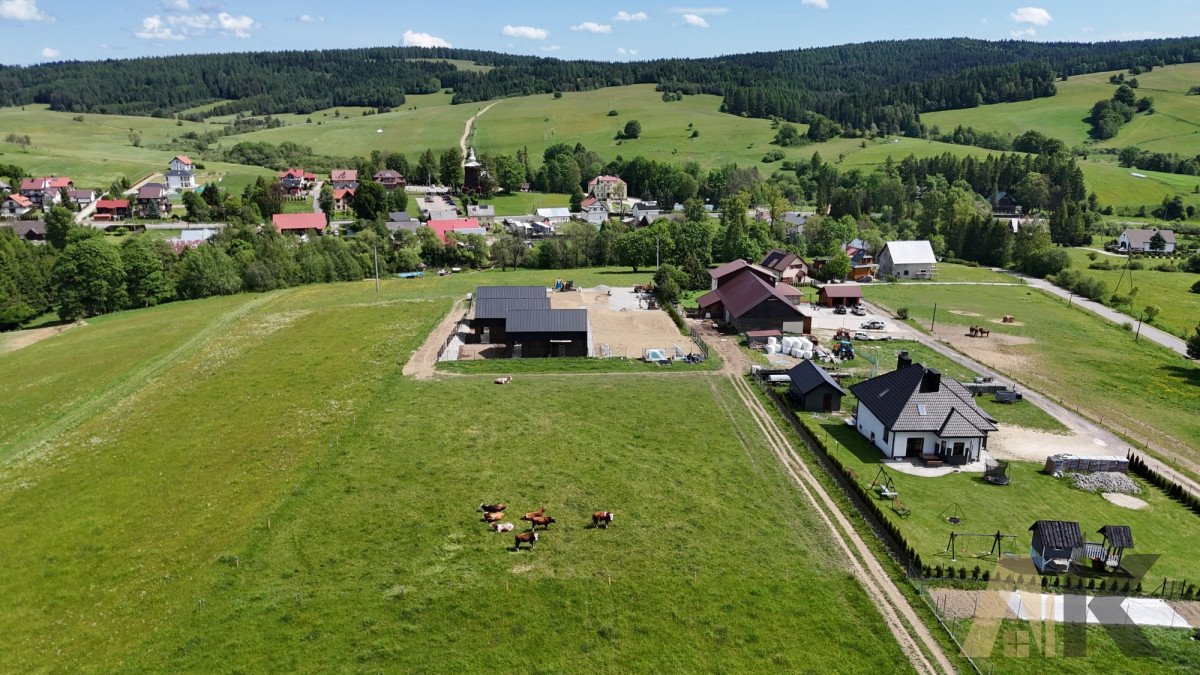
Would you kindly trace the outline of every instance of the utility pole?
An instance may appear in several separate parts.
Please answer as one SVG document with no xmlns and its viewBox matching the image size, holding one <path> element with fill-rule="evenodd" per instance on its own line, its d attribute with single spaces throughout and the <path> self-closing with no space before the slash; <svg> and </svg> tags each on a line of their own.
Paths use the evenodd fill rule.
<svg viewBox="0 0 1200 675">
<path fill-rule="evenodd" d="M 380 292 L 380 288 L 379 265 L 377 247 L 373 245 L 373 251 L 374 259 L 376 290 L 377 293 Z"/>
<path fill-rule="evenodd" d="M 937 303 L 935 301 L 933 308 L 933 310 L 930 331 L 933 332 L 936 322 Z"/>
<path fill-rule="evenodd" d="M 1068 303 L 1068 308 L 1072 307 L 1073 295 L 1073 291 L 1071 291 L 1069 296 Z"/>
<path fill-rule="evenodd" d="M 660 266 L 659 245 L 659 237 L 656 233 L 655 237 L 656 241 L 656 268 Z"/>
<path fill-rule="evenodd" d="M 1135 334 L 1135 342 L 1139 341 L 1140 335 L 1140 329 L 1143 320 L 1145 316 L 1144 312 L 1139 315 L 1137 327 Z"/>
</svg>

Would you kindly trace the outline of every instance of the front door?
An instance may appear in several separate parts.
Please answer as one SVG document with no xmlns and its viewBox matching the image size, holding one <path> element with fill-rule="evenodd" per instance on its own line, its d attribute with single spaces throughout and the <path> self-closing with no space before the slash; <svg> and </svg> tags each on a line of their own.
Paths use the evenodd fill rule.
<svg viewBox="0 0 1200 675">
<path fill-rule="evenodd" d="M 822 400 L 822 410 L 827 411 L 832 411 L 832 395 L 829 393 L 824 393 Z"/>
<path fill-rule="evenodd" d="M 918 457 L 923 453 L 924 449 L 925 439 L 920 437 L 915 437 L 907 440 L 905 457 L 912 458 Z"/>
</svg>

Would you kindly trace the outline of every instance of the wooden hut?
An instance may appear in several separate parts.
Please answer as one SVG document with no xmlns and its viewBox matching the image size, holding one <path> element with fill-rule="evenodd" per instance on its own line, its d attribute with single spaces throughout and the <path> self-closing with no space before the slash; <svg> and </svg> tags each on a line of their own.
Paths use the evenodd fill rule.
<svg viewBox="0 0 1200 675">
<path fill-rule="evenodd" d="M 1084 541 L 1079 523 L 1070 521 L 1038 520 L 1029 529 L 1033 534 L 1031 546 L 1031 557 L 1038 572 L 1069 572 L 1071 565 L 1083 553 Z"/>
<path fill-rule="evenodd" d="M 1134 544 L 1130 527 L 1126 525 L 1105 525 L 1098 532 L 1104 537 L 1101 544 L 1088 543 L 1086 547 L 1087 557 L 1093 560 L 1093 564 L 1102 567 L 1109 567 L 1116 568 L 1120 567 L 1125 549 L 1133 548 Z"/>
</svg>

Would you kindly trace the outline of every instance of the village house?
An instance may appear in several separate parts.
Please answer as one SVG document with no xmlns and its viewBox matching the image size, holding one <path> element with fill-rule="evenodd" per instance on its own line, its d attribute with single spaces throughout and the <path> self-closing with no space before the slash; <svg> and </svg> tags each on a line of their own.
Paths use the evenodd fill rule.
<svg viewBox="0 0 1200 675">
<path fill-rule="evenodd" d="M 478 220 L 482 226 L 489 226 L 495 222 L 496 214 L 494 205 L 468 205 L 467 210 L 467 216 Z"/>
<path fill-rule="evenodd" d="M 62 191 L 73 189 L 74 185 L 72 180 L 67 177 L 48 176 L 50 177 L 41 177 L 29 178 L 22 180 L 19 190 L 20 194 L 28 199 L 36 206 L 43 209 L 47 209 L 54 204 L 62 204 Z"/>
<path fill-rule="evenodd" d="M 315 234 L 322 234 L 327 226 L 325 214 L 314 212 L 309 213 L 275 214 L 272 217 L 273 224 L 277 232 L 281 234 L 285 232 L 302 235 Z"/>
<path fill-rule="evenodd" d="M 96 202 L 96 208 L 93 217 L 94 221 L 115 221 L 130 217 L 130 201 L 127 199 L 101 199 Z"/>
<path fill-rule="evenodd" d="M 332 191 L 333 209 L 336 212 L 342 212 L 347 211 L 353 208 L 353 202 L 356 190 L 339 188 Z"/>
<path fill-rule="evenodd" d="M 978 461 L 987 444 L 988 434 L 997 430 L 996 421 L 975 403 L 971 393 L 960 383 L 950 378 L 944 378 L 939 371 L 911 361 L 906 351 L 899 354 L 896 370 L 852 385 L 850 389 L 857 399 L 855 422 L 857 430 L 888 458 L 917 458 L 957 465 Z"/>
<path fill-rule="evenodd" d="M 405 177 L 398 172 L 390 169 L 384 169 L 374 174 L 373 180 L 389 192 L 398 189 L 404 189 L 406 184 Z"/>
<path fill-rule="evenodd" d="M 805 315 L 798 307 L 794 288 L 777 281 L 769 272 L 739 260 L 710 272 L 714 289 L 698 299 L 699 309 L 708 317 L 736 328 L 738 332 L 765 330 L 778 330 L 782 332 L 811 333 L 811 317 Z M 743 266 L 728 269 L 739 261 Z"/>
<path fill-rule="evenodd" d="M 560 225 L 569 221 L 571 217 L 569 208 L 563 207 L 557 207 L 553 208 L 542 208 L 536 209 L 536 214 L 540 220 L 547 221 L 552 225 Z"/>
<path fill-rule="evenodd" d="M 777 249 L 771 249 L 764 256 L 760 264 L 764 268 L 771 270 L 778 280 L 788 284 L 795 285 L 804 282 L 808 275 L 808 265 L 801 257 L 793 253 Z"/>
<path fill-rule="evenodd" d="M 1174 231 L 1168 229 L 1162 230 L 1140 229 L 1127 228 L 1118 236 L 1118 250 L 1125 253 L 1143 253 L 1152 252 L 1168 254 L 1175 252 L 1176 238 Z M 1154 248 L 1152 239 L 1156 233 L 1160 235 L 1163 241 L 1159 249 Z"/>
<path fill-rule="evenodd" d="M 143 218 L 158 218 L 167 217 L 173 208 L 168 196 L 168 190 L 164 185 L 157 183 L 147 183 L 138 189 L 137 198 L 137 208 L 139 216 Z"/>
<path fill-rule="evenodd" d="M 18 193 L 12 193 L 4 201 L 0 202 L 0 218 L 17 218 L 31 211 L 34 207 L 33 202 L 28 198 Z"/>
<path fill-rule="evenodd" d="M 88 206 L 96 200 L 96 191 L 89 189 L 72 189 L 68 191 L 68 195 L 72 202 L 80 208 Z"/>
<path fill-rule="evenodd" d="M 1009 218 L 1016 217 L 1020 211 L 1020 207 L 1015 200 L 1009 193 L 1002 191 L 996 191 L 988 200 L 994 216 L 1001 218 Z"/>
<path fill-rule="evenodd" d="M 450 242 L 447 235 L 452 232 L 460 236 L 466 236 L 471 234 L 486 235 L 488 230 L 481 227 L 476 219 L 472 218 L 459 219 L 433 220 L 428 221 L 427 225 L 444 245 Z"/>
<path fill-rule="evenodd" d="M 892 241 L 886 243 L 878 258 L 878 272 L 880 276 L 902 278 L 931 279 L 936 272 L 936 258 L 929 240 L 919 241 Z"/>
<path fill-rule="evenodd" d="M 409 213 L 405 211 L 399 212 L 390 212 L 388 221 L 386 224 L 387 229 L 394 235 L 398 230 L 404 230 L 415 234 L 417 230 L 422 224 L 419 219 L 411 217 Z"/>
<path fill-rule="evenodd" d="M 592 195 L 581 202 L 581 208 L 580 217 L 587 222 L 595 225 L 599 225 L 603 223 L 608 219 L 609 213 L 608 207 L 600 200 Z"/>
<path fill-rule="evenodd" d="M 601 175 L 591 179 L 588 183 L 588 195 L 600 201 L 606 201 L 610 200 L 623 201 L 628 197 L 628 188 L 626 182 L 617 176 Z"/>
<path fill-rule="evenodd" d="M 195 178 L 193 161 L 185 155 L 178 155 L 169 162 L 169 168 L 165 175 L 168 188 L 173 190 L 186 189 L 193 189 L 197 186 Z"/>
<path fill-rule="evenodd" d="M 659 219 L 667 217 L 669 211 L 659 206 L 657 202 L 638 202 L 633 206 L 632 213 L 632 218 L 636 227 L 643 227 L 651 225 Z"/>
<path fill-rule="evenodd" d="M 805 360 L 792 368 L 787 373 L 790 381 L 788 394 L 803 410 L 817 412 L 840 411 L 842 398 L 847 394 L 826 370 L 810 360 Z"/>
<path fill-rule="evenodd" d="M 288 196 L 300 196 L 311 189 L 316 177 L 314 173 L 306 172 L 297 168 L 289 168 L 278 175 L 278 177 L 281 185 Z"/>
<path fill-rule="evenodd" d="M 334 190 L 354 190 L 358 188 L 357 170 L 351 169 L 333 169 L 330 175 L 331 188 Z"/>
<path fill-rule="evenodd" d="M 869 244 L 860 239 L 855 239 L 843 247 L 851 261 L 851 270 L 848 277 L 851 281 L 858 281 L 868 276 L 873 278 L 878 270 L 878 265 L 874 261 L 874 257 L 870 252 Z"/>
<path fill-rule="evenodd" d="M 8 221 L 0 224 L 0 228 L 11 229 L 16 236 L 27 241 L 45 241 L 46 237 L 46 229 L 44 221 L 36 220 L 19 220 L 15 221 Z"/>
</svg>

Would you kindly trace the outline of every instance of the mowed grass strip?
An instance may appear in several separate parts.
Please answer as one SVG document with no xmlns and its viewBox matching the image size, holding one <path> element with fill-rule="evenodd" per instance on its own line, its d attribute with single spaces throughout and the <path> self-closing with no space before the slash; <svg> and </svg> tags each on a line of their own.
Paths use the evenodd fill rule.
<svg viewBox="0 0 1200 675">
<path fill-rule="evenodd" d="M 1096 262 L 1107 262 L 1122 269 L 1106 270 L 1088 269 L 1093 261 L 1088 258 L 1089 251 L 1073 248 L 1067 250 L 1071 257 L 1073 266 L 1084 274 L 1104 281 L 1111 293 L 1129 295 L 1131 286 L 1137 288 L 1138 292 L 1132 307 L 1126 310 L 1131 322 L 1136 321 L 1148 304 L 1158 306 L 1161 311 L 1153 325 L 1176 335 L 1191 335 L 1200 321 L 1200 293 L 1191 292 L 1192 286 L 1200 280 L 1200 274 L 1184 272 L 1162 272 L 1151 269 L 1166 261 L 1151 259 L 1140 260 L 1146 269 L 1128 271 L 1124 270 L 1127 260 L 1123 257 L 1116 257 L 1097 254 Z"/>
<path fill-rule="evenodd" d="M 472 377 L 420 383 L 393 377 L 353 426 L 271 514 L 272 530 L 253 530 L 231 554 L 240 556 L 240 566 L 213 563 L 214 583 L 205 593 L 205 607 L 140 649 L 139 669 L 204 670 L 232 663 L 253 669 L 352 667 L 457 672 L 499 668 L 588 671 L 771 669 L 903 670 L 906 662 L 862 590 L 843 569 L 818 521 L 784 477 L 726 383 L 688 378 L 609 378 L 583 375 L 518 379 L 504 388 Z M 508 503 L 508 521 L 543 505 L 556 520 L 531 550 L 513 551 L 513 535 L 490 533 L 476 509 L 481 500 Z M 609 529 L 591 529 L 590 513 L 602 509 L 618 513 Z"/>
<path fill-rule="evenodd" d="M 894 310 L 905 306 L 916 325 L 929 327 L 935 302 L 938 306 L 937 325 L 963 327 L 986 322 L 993 336 L 967 353 L 978 360 L 1109 425 L 1117 432 L 1126 431 L 1200 460 L 1200 370 L 1195 363 L 1146 340 L 1135 342 L 1132 333 L 1078 308 L 1068 308 L 1063 300 L 1023 287 L 899 284 L 866 288 L 867 299 Z M 1002 341 L 1005 336 L 1014 336 L 1025 344 L 984 349 Z M 1021 325 L 997 324 L 992 321 L 1011 313 Z"/>
</svg>

